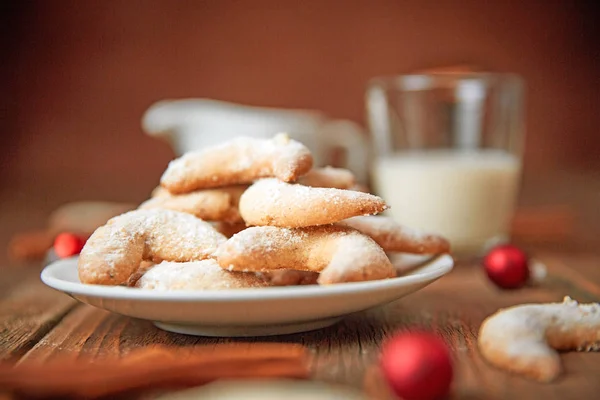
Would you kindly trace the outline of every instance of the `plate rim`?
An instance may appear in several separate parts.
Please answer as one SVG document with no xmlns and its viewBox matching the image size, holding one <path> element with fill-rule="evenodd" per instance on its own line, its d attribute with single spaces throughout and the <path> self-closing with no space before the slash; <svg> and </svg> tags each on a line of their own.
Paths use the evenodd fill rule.
<svg viewBox="0 0 600 400">
<path fill-rule="evenodd" d="M 100 298 L 108 298 L 118 300 L 189 302 L 255 301 L 315 297 L 323 297 L 339 295 L 356 294 L 393 288 L 399 286 L 422 283 L 430 283 L 449 273 L 454 268 L 454 258 L 449 254 L 440 254 L 432 256 L 422 268 L 434 263 L 439 266 L 431 271 L 410 273 L 406 275 L 395 278 L 371 281 L 355 282 L 326 286 L 311 285 L 286 287 L 247 288 L 224 290 L 210 290 L 194 291 L 190 290 L 172 291 L 159 291 L 117 286 L 92 285 L 67 281 L 54 276 L 54 272 L 63 268 L 67 265 L 76 263 L 78 257 L 74 257 L 58 260 L 47 265 L 40 274 L 41 281 L 46 285 L 54 289 L 68 294 Z"/>
</svg>

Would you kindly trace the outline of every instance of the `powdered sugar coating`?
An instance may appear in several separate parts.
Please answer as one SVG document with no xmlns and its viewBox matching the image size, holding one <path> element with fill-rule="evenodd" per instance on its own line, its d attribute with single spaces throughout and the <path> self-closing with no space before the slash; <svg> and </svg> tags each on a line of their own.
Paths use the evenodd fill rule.
<svg viewBox="0 0 600 400">
<path fill-rule="evenodd" d="M 291 269 L 320 272 L 318 283 L 325 284 L 390 278 L 396 274 L 389 260 L 382 249 L 370 238 L 351 228 L 330 225 L 324 226 L 292 229 L 266 226 L 249 228 L 235 235 L 219 247 L 215 254 L 221 267 L 235 271 L 267 271 L 277 269 Z"/>
<path fill-rule="evenodd" d="M 179 211 L 191 214 L 201 219 L 208 221 L 224 221 L 230 223 L 242 222 L 238 209 L 239 198 L 246 188 L 245 186 L 230 186 L 216 189 L 201 190 L 179 195 L 173 195 L 164 189 L 154 191 L 155 196 L 140 205 L 138 209 L 153 209 L 158 208 Z"/>
<path fill-rule="evenodd" d="M 175 262 L 163 262 L 154 266 L 145 273 L 137 282 L 136 287 L 147 289 L 162 291 L 191 290 L 220 290 L 246 288 L 257 288 L 270 286 L 269 282 L 253 273 L 231 272 L 222 269 L 213 258 L 200 261 L 179 263 Z"/>
<path fill-rule="evenodd" d="M 187 153 L 171 162 L 161 178 L 161 185 L 176 194 L 189 192 L 197 189 L 210 188 L 233 184 L 250 183 L 255 180 L 264 177 L 276 177 L 284 181 L 293 181 L 311 169 L 313 160 L 310 151 L 302 144 L 289 138 L 286 134 L 280 134 L 269 140 L 246 137 L 240 137 L 218 145 Z"/>
<path fill-rule="evenodd" d="M 213 254 L 219 244 L 227 239 L 209 224 L 189 214 L 164 209 L 153 209 L 151 210 L 134 210 L 111 219 L 107 224 L 97 229 L 91 236 L 82 250 L 78 261 L 79 278 L 83 283 L 113 285 L 125 284 L 138 267 L 142 261 L 192 261 L 205 259 Z"/>
<path fill-rule="evenodd" d="M 522 374 L 531 378 L 546 382 L 552 381 L 559 375 L 561 368 L 559 354 L 554 350 L 585 350 L 597 348 L 600 343 L 600 303 L 580 304 L 566 296 L 562 303 L 537 304 L 526 304 L 500 310 L 485 320 L 480 329 L 478 341 L 480 351 L 487 360 L 498 367 Z"/>
<path fill-rule="evenodd" d="M 241 197 L 239 206 L 242 217 L 248 225 L 266 226 L 267 225 L 292 228 L 331 224 L 354 216 L 375 214 L 387 209 L 385 202 L 379 197 L 361 192 L 331 188 L 318 188 L 286 183 L 274 178 L 259 180 L 247 189 Z"/>
<path fill-rule="evenodd" d="M 382 216 L 356 216 L 339 222 L 340 225 L 348 226 L 358 230 L 374 239 L 385 251 L 392 252 L 398 252 L 420 254 L 433 254 L 446 253 L 450 251 L 450 243 L 443 236 L 423 232 L 397 223 L 393 218 Z"/>
</svg>

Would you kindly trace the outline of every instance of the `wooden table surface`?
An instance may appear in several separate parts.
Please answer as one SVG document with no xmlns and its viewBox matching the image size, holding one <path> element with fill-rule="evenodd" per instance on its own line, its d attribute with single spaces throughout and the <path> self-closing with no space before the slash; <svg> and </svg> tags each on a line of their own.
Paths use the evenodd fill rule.
<svg viewBox="0 0 600 400">
<path fill-rule="evenodd" d="M 550 384 L 535 383 L 488 366 L 476 350 L 477 332 L 483 319 L 501 307 L 528 302 L 560 301 L 566 294 L 582 302 L 600 302 L 600 255 L 595 244 L 580 248 L 566 241 L 525 244 L 535 257 L 548 266 L 549 276 L 540 286 L 513 291 L 501 291 L 490 284 L 476 262 L 462 262 L 447 276 L 416 293 L 386 306 L 352 315 L 337 325 L 314 332 L 256 339 L 201 338 L 169 333 L 155 328 L 150 322 L 124 317 L 78 303 L 70 297 L 46 287 L 39 281 L 40 267 L 20 267 L 2 268 L 0 276 L 0 360 L 8 361 L 29 360 L 45 360 L 67 355 L 74 357 L 85 354 L 95 357 L 124 354 L 132 349 L 151 344 L 185 347 L 217 344 L 231 341 L 252 343 L 258 341 L 300 343 L 311 349 L 311 367 L 314 379 L 340 383 L 360 389 L 374 399 L 392 399 L 379 374 L 377 360 L 382 340 L 395 332 L 423 327 L 442 336 L 452 351 L 455 373 L 451 398 L 462 399 L 516 399 L 529 398 L 560 399 L 600 399 L 600 353 L 567 353 L 562 356 L 564 373 L 557 382 Z"/>
</svg>

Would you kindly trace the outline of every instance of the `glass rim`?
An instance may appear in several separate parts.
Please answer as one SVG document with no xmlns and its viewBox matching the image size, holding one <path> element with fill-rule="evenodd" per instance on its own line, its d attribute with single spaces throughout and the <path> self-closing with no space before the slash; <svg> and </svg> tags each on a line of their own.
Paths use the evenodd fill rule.
<svg viewBox="0 0 600 400">
<path fill-rule="evenodd" d="M 436 72 L 430 73 L 401 74 L 375 77 L 370 79 L 367 86 L 370 88 L 375 87 L 379 87 L 387 90 L 418 91 L 429 90 L 455 84 L 469 83 L 486 86 L 495 85 L 509 85 L 519 87 L 523 87 L 524 81 L 522 77 L 515 73 L 473 72 Z"/>
</svg>

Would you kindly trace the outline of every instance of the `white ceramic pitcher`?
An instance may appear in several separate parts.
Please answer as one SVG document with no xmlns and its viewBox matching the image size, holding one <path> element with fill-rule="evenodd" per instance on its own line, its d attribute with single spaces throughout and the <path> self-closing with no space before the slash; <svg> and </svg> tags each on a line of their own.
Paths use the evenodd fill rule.
<svg viewBox="0 0 600 400">
<path fill-rule="evenodd" d="M 178 156 L 186 152 L 217 144 L 239 136 L 248 136 L 260 138 L 270 138 L 283 131 L 304 144 L 312 151 L 316 166 L 332 165 L 334 150 L 339 149 L 345 150 L 346 167 L 356 175 L 358 181 L 364 183 L 367 177 L 368 153 L 368 145 L 366 136 L 359 125 L 349 120 L 334 120 L 317 111 L 307 110 L 254 107 L 207 99 L 181 99 L 160 101 L 151 106 L 143 116 L 142 125 L 145 132 L 151 136 L 161 138 L 167 141 Z"/>
</svg>

